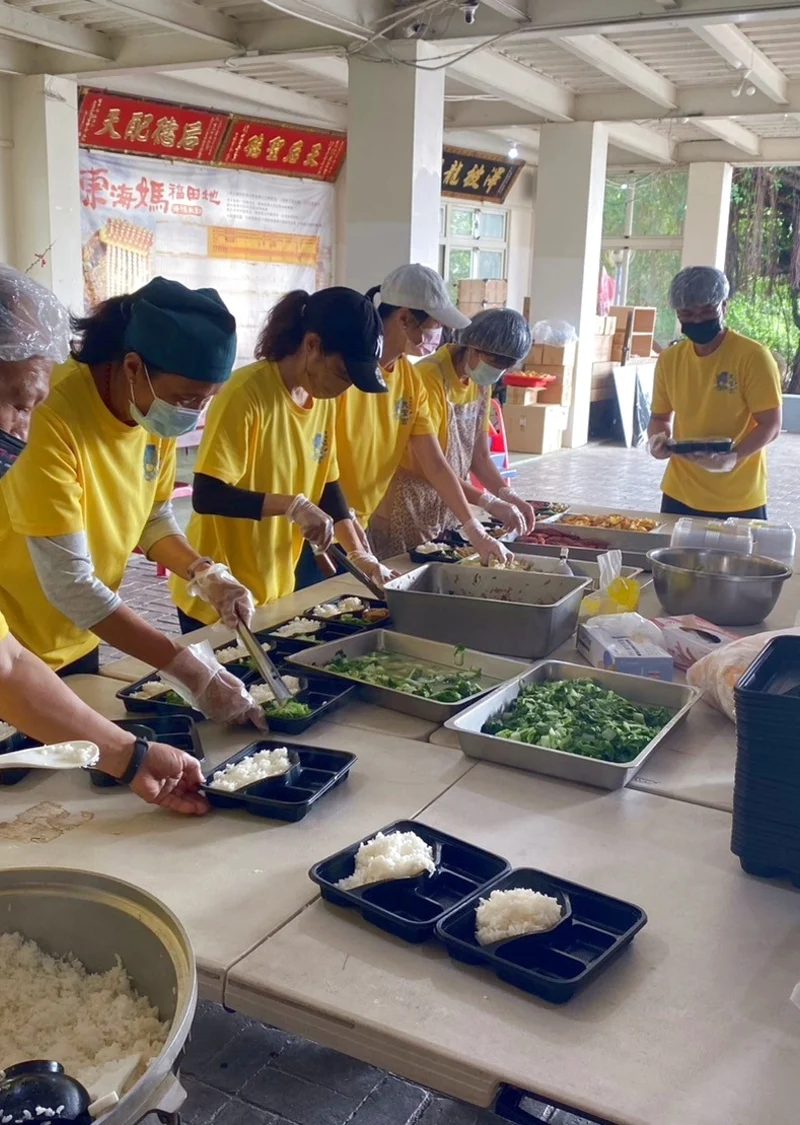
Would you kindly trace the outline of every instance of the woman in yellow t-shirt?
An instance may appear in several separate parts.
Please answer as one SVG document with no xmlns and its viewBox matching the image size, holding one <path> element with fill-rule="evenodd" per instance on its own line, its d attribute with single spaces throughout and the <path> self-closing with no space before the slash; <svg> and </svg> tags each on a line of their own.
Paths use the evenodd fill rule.
<svg viewBox="0 0 800 1125">
<path fill-rule="evenodd" d="M 425 387 L 405 353 L 422 345 L 424 334 L 441 326 L 461 330 L 471 322 L 452 305 L 441 277 L 433 270 L 421 265 L 406 265 L 392 272 L 381 286 L 368 292 L 381 317 L 384 332 L 381 366 L 389 393 L 373 400 L 352 389 L 338 401 L 336 430 L 341 483 L 361 525 L 368 529 L 378 557 L 387 558 L 392 554 L 392 541 L 387 521 L 376 512 L 407 451 L 413 452 L 420 474 L 438 494 L 469 542 L 486 562 L 493 558 L 505 561 L 509 552 L 485 531 L 474 517 L 461 484 L 446 460 L 433 429 Z"/>
<path fill-rule="evenodd" d="M 509 488 L 491 458 L 488 434 L 492 387 L 506 371 L 526 357 L 531 347 L 531 330 L 522 315 L 510 309 L 492 309 L 479 312 L 468 327 L 457 333 L 457 342 L 448 344 L 417 364 L 414 371 L 427 391 L 430 417 L 441 449 L 470 501 L 518 532 L 531 531 L 535 523 L 534 509 Z M 455 519 L 435 490 L 421 473 L 413 451 L 409 449 L 372 521 L 372 528 L 384 528 L 382 536 L 391 555 L 407 551 L 455 526 Z M 476 488 L 468 479 L 471 472 L 484 487 Z"/>
<path fill-rule="evenodd" d="M 335 536 L 354 561 L 377 582 L 390 576 L 355 533 L 348 502 L 339 483 L 334 400 L 345 393 L 357 393 L 366 402 L 385 397 L 386 387 L 379 368 L 381 323 L 373 304 L 353 290 L 337 286 L 310 295 L 302 290 L 289 293 L 272 309 L 256 348 L 257 361 L 237 373 L 211 406 L 196 464 L 193 498 L 195 512 L 186 534 L 196 551 L 223 560 L 261 606 L 293 592 L 296 567 L 305 541 L 324 552 Z M 216 620 L 213 608 L 197 598 L 186 582 L 175 576 L 170 583 L 184 633 Z"/>
<path fill-rule="evenodd" d="M 225 721 L 262 716 L 241 684 L 207 654 L 178 646 L 123 603 L 117 594 L 131 553 L 138 546 L 167 568 L 188 575 L 232 623 L 253 613 L 249 593 L 223 569 L 192 550 L 176 523 L 170 505 L 175 469 L 175 436 L 194 427 L 205 405 L 229 376 L 236 349 L 235 322 L 215 290 L 193 290 L 159 277 L 133 295 L 109 300 L 88 316 L 72 322 L 77 335 L 70 359 L 54 371 L 49 396 L 33 413 L 26 447 L 0 483 L 0 610 L 17 640 L 61 674 L 96 671 L 101 639 L 157 668 L 208 717 Z"/>
</svg>

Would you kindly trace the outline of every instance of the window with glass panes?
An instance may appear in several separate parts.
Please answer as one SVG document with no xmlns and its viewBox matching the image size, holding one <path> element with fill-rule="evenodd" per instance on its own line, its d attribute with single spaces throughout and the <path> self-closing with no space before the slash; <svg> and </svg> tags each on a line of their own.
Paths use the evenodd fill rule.
<svg viewBox="0 0 800 1125">
<path fill-rule="evenodd" d="M 507 274 L 509 211 L 495 206 L 472 206 L 467 202 L 442 202 L 440 212 L 440 273 L 448 285 L 452 299 L 458 300 L 458 281 L 470 279 L 488 280 L 505 279 Z"/>
</svg>

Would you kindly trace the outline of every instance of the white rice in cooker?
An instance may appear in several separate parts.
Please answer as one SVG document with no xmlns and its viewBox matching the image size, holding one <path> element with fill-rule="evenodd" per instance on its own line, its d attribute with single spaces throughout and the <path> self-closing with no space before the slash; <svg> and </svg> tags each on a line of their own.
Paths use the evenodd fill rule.
<svg viewBox="0 0 800 1125">
<path fill-rule="evenodd" d="M 214 774 L 209 784 L 209 788 L 229 792 L 233 792 L 264 779 L 281 776 L 289 772 L 292 766 L 287 748 L 281 747 L 270 750 L 263 750 L 248 756 L 237 763 L 228 766 Z"/>
<path fill-rule="evenodd" d="M 142 1061 L 132 1080 L 138 1078 L 161 1050 L 169 1032 L 169 1021 L 160 1021 L 157 1009 L 135 992 L 121 962 L 105 973 L 89 973 L 80 961 L 72 957 L 54 958 L 18 933 L 0 934 L 0 1069 L 32 1059 L 57 1059 L 69 1074 L 88 1087 L 103 1068 L 132 1054 L 141 1054 Z"/>
<path fill-rule="evenodd" d="M 354 873 L 338 882 L 337 886 L 345 891 L 379 882 L 414 877 L 426 872 L 434 874 L 435 866 L 432 848 L 413 832 L 384 834 L 379 832 L 374 838 L 361 845 L 355 857 Z"/>
<path fill-rule="evenodd" d="M 546 931 L 553 928 L 561 919 L 563 909 L 556 898 L 525 888 L 493 891 L 487 899 L 482 899 L 476 910 L 476 938 L 481 945 L 488 945 L 515 937 Z"/>
</svg>

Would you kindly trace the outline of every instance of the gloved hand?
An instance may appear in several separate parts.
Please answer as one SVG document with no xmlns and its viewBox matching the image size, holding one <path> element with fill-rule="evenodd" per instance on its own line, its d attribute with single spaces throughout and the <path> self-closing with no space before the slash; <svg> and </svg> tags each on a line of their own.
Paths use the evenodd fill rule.
<svg viewBox="0 0 800 1125">
<path fill-rule="evenodd" d="M 483 492 L 477 503 L 484 510 L 494 517 L 502 522 L 504 531 L 519 535 L 525 532 L 525 522 L 521 512 L 513 505 L 487 492 Z"/>
<path fill-rule="evenodd" d="M 731 472 L 738 465 L 738 457 L 735 451 L 727 453 L 698 453 L 682 455 L 688 460 L 711 473 L 719 474 Z"/>
<path fill-rule="evenodd" d="M 350 518 L 353 524 L 353 529 L 361 544 L 362 551 L 367 554 L 372 554 L 372 549 L 366 532 L 359 520 L 354 510 L 350 508 Z"/>
<path fill-rule="evenodd" d="M 373 581 L 382 587 L 387 582 L 399 576 L 398 572 L 385 567 L 371 552 L 358 550 L 349 552 L 348 557 Z"/>
<path fill-rule="evenodd" d="M 286 517 L 299 526 L 305 538 L 316 551 L 325 552 L 330 546 L 333 540 L 333 520 L 303 494 L 298 494 L 286 511 Z"/>
<path fill-rule="evenodd" d="M 461 533 L 473 547 L 479 555 L 482 565 L 488 566 L 491 560 L 495 559 L 506 565 L 514 557 L 502 543 L 488 535 L 478 520 L 473 518 L 466 522 L 461 528 Z"/>
<path fill-rule="evenodd" d="M 661 432 L 653 435 L 648 442 L 648 451 L 652 457 L 658 460 L 665 460 L 670 458 L 671 452 L 667 446 L 668 438 L 666 433 Z"/>
<path fill-rule="evenodd" d="M 163 681 L 209 719 L 230 724 L 251 722 L 260 729 L 266 729 L 267 724 L 262 711 L 243 686 L 242 682 L 226 670 L 217 660 L 208 641 L 186 646 L 160 673 Z"/>
<path fill-rule="evenodd" d="M 250 627 L 255 608 L 252 595 L 242 584 L 238 582 L 224 564 L 203 562 L 195 570 L 189 585 L 189 595 L 200 597 L 217 610 L 224 625 L 232 630 L 241 622 Z"/>
<path fill-rule="evenodd" d="M 156 805 L 187 815 L 202 815 L 209 811 L 209 804 L 199 789 L 204 780 L 199 762 L 189 755 L 168 745 L 152 742 L 149 749 L 129 788 L 145 802 Z"/>
<path fill-rule="evenodd" d="M 536 521 L 535 511 L 532 505 L 522 499 L 509 487 L 504 487 L 499 494 L 500 498 L 511 504 L 520 511 L 525 522 L 525 534 L 529 534 L 535 529 Z"/>
</svg>

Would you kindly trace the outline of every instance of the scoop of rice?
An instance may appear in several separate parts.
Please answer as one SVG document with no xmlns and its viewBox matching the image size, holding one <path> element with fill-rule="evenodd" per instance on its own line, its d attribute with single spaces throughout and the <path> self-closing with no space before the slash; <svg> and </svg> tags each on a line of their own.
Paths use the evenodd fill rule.
<svg viewBox="0 0 800 1125">
<path fill-rule="evenodd" d="M 132 698 L 149 699 L 164 693 L 167 689 L 159 677 L 156 677 L 143 684 L 134 692 L 129 693 Z"/>
<path fill-rule="evenodd" d="M 337 882 L 337 886 L 344 890 L 349 890 L 379 882 L 413 877 L 426 872 L 433 874 L 435 867 L 432 848 L 413 832 L 384 834 L 379 832 L 374 838 L 360 846 L 355 858 L 354 874 Z"/>
<path fill-rule="evenodd" d="M 257 703 L 261 704 L 271 702 L 275 697 L 273 692 L 270 686 L 266 684 L 257 684 L 248 689 L 253 700 Z M 300 690 L 300 683 L 299 679 L 289 676 L 283 676 L 283 680 L 292 695 L 296 695 Z"/>
<path fill-rule="evenodd" d="M 229 765 L 214 774 L 209 784 L 209 788 L 229 792 L 233 792 L 264 779 L 281 776 L 289 772 L 292 764 L 287 748 L 280 747 L 270 750 L 263 750 L 247 756 L 238 763 Z"/>
<path fill-rule="evenodd" d="M 554 927 L 562 918 L 562 907 L 556 898 L 525 888 L 493 891 L 487 899 L 482 899 L 476 910 L 476 938 L 481 945 L 488 945 L 511 938 L 546 931 Z"/>
</svg>

